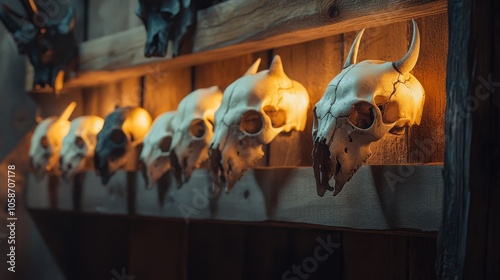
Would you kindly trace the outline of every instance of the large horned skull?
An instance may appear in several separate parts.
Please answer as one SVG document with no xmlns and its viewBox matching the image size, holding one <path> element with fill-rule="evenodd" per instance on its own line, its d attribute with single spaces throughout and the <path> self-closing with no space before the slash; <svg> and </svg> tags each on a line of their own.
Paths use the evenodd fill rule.
<svg viewBox="0 0 500 280">
<path fill-rule="evenodd" d="M 161 178 L 161 176 L 171 169 L 170 157 L 173 132 L 172 122 L 177 112 L 173 111 L 172 112 L 168 112 L 161 115 L 156 118 L 144 139 L 142 152 L 140 156 L 141 170 L 146 183 L 148 189 L 153 188 L 155 183 Z"/>
<path fill-rule="evenodd" d="M 172 157 L 172 165 L 175 177 L 180 184 L 184 181 L 188 181 L 194 169 L 201 168 L 203 163 L 208 160 L 208 146 L 213 136 L 213 127 L 215 111 L 219 108 L 222 98 L 222 91 L 216 86 L 208 88 L 198 89 L 188 95 L 179 103 L 176 116 L 173 121 L 174 135 L 172 143 L 174 154 Z M 184 178 L 182 181 L 182 174 Z"/>
<path fill-rule="evenodd" d="M 125 166 L 127 162 L 135 162 L 131 159 L 135 154 L 136 150 L 143 140 L 150 127 L 152 121 L 151 117 L 147 111 L 138 107 L 119 107 L 105 118 L 104 124 L 102 129 L 97 135 L 97 144 L 94 156 L 94 164 L 97 173 L 101 178 L 102 183 L 106 185 L 113 174 L 119 169 Z"/>
<path fill-rule="evenodd" d="M 189 27 L 194 23 L 196 12 L 194 8 L 194 0 L 139 0 L 138 6 L 135 14 L 143 21 L 147 32 L 146 43 L 144 51 L 144 56 L 149 57 L 154 56 L 161 57 L 165 56 L 167 52 L 168 41 L 171 40 L 173 45 L 173 55 L 176 56 L 178 54 L 181 41 L 184 36 L 187 32 Z"/>
<path fill-rule="evenodd" d="M 221 107 L 217 111 L 215 115 L 215 133 L 210 146 L 210 168 L 215 190 L 218 191 L 225 185 L 227 193 L 231 190 L 234 185 L 255 162 L 264 156 L 262 146 L 270 143 L 279 133 L 294 130 L 303 131 L 305 127 L 307 118 L 307 110 L 309 106 L 309 96 L 304 86 L 288 77 L 284 72 L 282 62 L 279 56 L 275 56 L 270 69 L 256 73 L 260 63 L 260 59 L 249 69 L 245 75 L 237 80 L 227 88 L 224 94 Z"/>
<path fill-rule="evenodd" d="M 68 133 L 70 126 L 69 118 L 76 106 L 76 102 L 71 102 L 59 117 L 54 116 L 43 120 L 39 123 L 35 129 L 31 140 L 31 144 L 29 152 L 31 169 L 35 172 L 35 174 L 40 177 L 46 172 L 58 172 L 59 152 L 61 148 L 64 136 Z"/>
<path fill-rule="evenodd" d="M 0 19 L 8 30 L 13 36 L 18 48 L 18 53 L 27 55 L 34 68 L 35 75 L 34 76 L 33 87 L 36 89 L 48 86 L 52 87 L 57 94 L 62 89 L 65 73 L 75 66 L 72 63 L 77 55 L 77 44 L 73 31 L 75 24 L 75 17 L 73 7 L 68 7 L 66 14 L 62 19 L 56 21 L 50 17 L 50 13 L 46 13 L 38 7 L 34 0 L 20 0 L 26 11 L 26 17 L 10 9 L 7 5 L 3 4 L 0 8 Z"/>
<path fill-rule="evenodd" d="M 64 178 L 70 178 L 77 172 L 82 170 L 87 166 L 93 163 L 93 158 L 95 147 L 97 143 L 97 134 L 102 129 L 104 121 L 102 118 L 95 116 L 84 116 L 76 118 L 72 122 L 68 134 L 64 137 L 60 154 L 60 169 Z"/>
<path fill-rule="evenodd" d="M 404 134 L 406 128 L 420 123 L 424 101 L 424 89 L 420 83 L 410 72 L 414 67 L 418 59 L 420 44 L 420 38 L 417 24 L 413 20 L 413 36 L 412 43 L 408 52 L 402 59 L 396 62 L 388 62 L 377 60 L 366 60 L 356 64 L 357 52 L 363 31 L 359 33 L 354 42 L 341 73 L 330 82 L 322 99 L 315 105 L 314 112 L 313 139 L 314 143 L 313 154 L 313 165 L 318 195 L 323 196 L 327 189 L 333 191 L 333 195 L 337 195 L 358 169 L 371 155 L 370 144 L 381 139 L 387 133 L 398 135 Z M 329 187 L 329 181 L 333 176 L 335 180 L 335 188 Z"/>
</svg>

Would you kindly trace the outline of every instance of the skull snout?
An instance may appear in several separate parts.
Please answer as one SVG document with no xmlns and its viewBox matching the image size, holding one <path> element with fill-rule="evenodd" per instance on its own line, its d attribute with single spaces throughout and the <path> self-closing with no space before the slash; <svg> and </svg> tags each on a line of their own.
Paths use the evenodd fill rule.
<svg viewBox="0 0 500 280">
<path fill-rule="evenodd" d="M 164 21 L 161 18 L 156 21 L 152 21 L 148 23 L 149 27 L 147 33 L 147 40 L 145 45 L 144 54 L 147 57 L 163 57 L 166 55 L 168 43 L 168 33 L 169 25 Z"/>
<path fill-rule="evenodd" d="M 139 159 L 138 163 L 138 167 L 142 175 L 145 182 L 146 189 L 151 189 L 152 187 L 150 183 L 149 177 L 148 174 L 147 166 L 143 159 Z"/>
<path fill-rule="evenodd" d="M 329 185 L 329 181 L 333 175 L 332 168 L 332 162 L 330 158 L 330 153 L 328 145 L 326 143 L 326 138 L 317 137 L 314 143 L 313 150 L 313 166 L 317 189 L 317 193 L 320 197 L 324 196 L 326 190 L 333 191 L 333 188 Z"/>
</svg>

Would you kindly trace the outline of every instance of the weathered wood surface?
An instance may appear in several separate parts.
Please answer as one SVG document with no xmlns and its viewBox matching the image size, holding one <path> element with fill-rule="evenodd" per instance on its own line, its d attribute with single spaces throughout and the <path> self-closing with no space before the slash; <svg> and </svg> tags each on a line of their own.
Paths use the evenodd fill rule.
<svg viewBox="0 0 500 280">
<path fill-rule="evenodd" d="M 90 40 L 127 30 L 135 27 L 139 27 L 142 23 L 139 18 L 135 14 L 135 10 L 138 2 L 134 0 L 108 0 L 104 1 L 100 0 L 89 0 L 88 3 L 87 39 Z"/>
<path fill-rule="evenodd" d="M 224 2 L 199 12 L 197 32 L 195 32 L 193 53 L 180 56 L 174 59 L 168 53 L 166 58 L 145 59 L 143 55 L 143 48 L 145 40 L 145 31 L 142 25 L 125 31 L 86 42 L 80 45 L 80 73 L 65 85 L 66 89 L 105 83 L 133 76 L 140 76 L 147 73 L 146 65 L 160 65 L 161 70 L 171 70 L 220 60 L 255 52 L 313 40 L 356 30 L 366 27 L 373 27 L 446 12 L 446 0 L 426 1 L 402 1 L 404 0 L 354 2 L 345 0 L 336 2 L 324 0 L 305 1 L 270 1 L 266 0 L 252 1 L 235 0 Z"/>
<path fill-rule="evenodd" d="M 446 119 L 446 145 L 444 167 L 445 198 L 443 208 L 443 221 L 439 237 L 437 270 L 441 279 L 500 279 L 500 250 L 500 220 L 498 216 L 500 209 L 500 167 L 499 163 L 500 135 L 500 99 L 497 92 L 500 85 L 500 6 L 498 1 L 487 0 L 483 1 L 456 0 L 449 2 L 450 31 L 449 42 L 452 47 L 448 55 L 447 98 Z"/>
<path fill-rule="evenodd" d="M 269 168 L 249 170 L 229 195 L 222 194 L 217 197 L 210 193 L 211 184 L 207 170 L 196 170 L 189 182 L 179 189 L 173 179 L 168 180 L 154 190 L 146 190 L 141 176 L 136 177 L 134 196 L 135 214 L 143 216 L 182 219 L 186 221 L 207 220 L 250 222 L 258 222 L 267 221 L 319 225 L 338 228 L 348 228 L 368 230 L 406 230 L 437 231 L 441 216 L 442 187 L 441 166 L 426 165 L 422 166 L 407 166 L 414 170 L 411 176 L 403 177 L 401 166 L 364 166 L 337 197 L 327 196 L 321 198 L 316 195 L 311 168 Z M 84 179 L 81 198 L 81 211 L 87 213 L 116 214 L 130 214 L 128 210 L 126 172 L 121 172 L 115 174 L 108 186 L 102 186 L 93 172 L 87 172 Z M 39 183 L 35 192 L 30 188 L 28 195 L 28 207 L 43 209 L 52 204 L 45 199 L 56 199 L 60 200 L 65 198 L 51 198 L 45 194 L 48 190 L 47 183 Z M 59 191 L 60 195 L 68 193 Z M 58 187 L 68 187 L 66 184 Z"/>
</svg>

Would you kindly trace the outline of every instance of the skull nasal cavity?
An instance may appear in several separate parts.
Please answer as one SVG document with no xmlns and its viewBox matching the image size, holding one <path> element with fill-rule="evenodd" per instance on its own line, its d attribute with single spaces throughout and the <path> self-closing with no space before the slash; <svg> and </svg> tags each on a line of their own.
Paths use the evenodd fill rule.
<svg viewBox="0 0 500 280">
<path fill-rule="evenodd" d="M 276 128 L 284 126 L 286 123 L 286 111 L 282 110 L 278 110 L 271 106 L 265 106 L 263 109 L 266 114 L 270 117 L 272 124 L 273 127 Z"/>
<path fill-rule="evenodd" d="M 192 121 L 189 129 L 190 133 L 193 137 L 200 138 L 204 136 L 205 134 L 206 129 L 204 121 L 200 119 L 197 119 Z"/>
<path fill-rule="evenodd" d="M 262 130 L 263 126 L 263 122 L 261 114 L 259 112 L 251 110 L 244 113 L 241 118 L 240 125 L 240 129 L 244 132 L 248 133 L 249 134 L 256 134 L 260 132 Z"/>
<path fill-rule="evenodd" d="M 161 141 L 159 146 L 162 152 L 166 152 L 170 151 L 171 144 L 172 140 L 172 137 L 164 137 Z"/>
<path fill-rule="evenodd" d="M 370 103 L 364 102 L 359 102 L 361 103 L 356 103 L 353 107 L 349 116 L 349 119 L 352 124 L 358 128 L 362 129 L 366 129 L 370 127 L 371 127 L 374 122 L 374 111 L 373 107 Z"/>
</svg>

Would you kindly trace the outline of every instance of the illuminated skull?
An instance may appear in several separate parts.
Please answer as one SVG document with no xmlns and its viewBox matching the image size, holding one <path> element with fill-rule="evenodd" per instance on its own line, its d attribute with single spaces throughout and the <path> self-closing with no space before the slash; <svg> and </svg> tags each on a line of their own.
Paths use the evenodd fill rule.
<svg viewBox="0 0 500 280">
<path fill-rule="evenodd" d="M 170 157 L 173 132 L 172 122 L 177 112 L 173 111 L 172 112 L 168 112 L 161 115 L 156 118 L 144 139 L 143 148 L 140 157 L 142 173 L 148 188 L 153 188 L 154 184 L 168 171 L 171 169 Z"/>
<path fill-rule="evenodd" d="M 113 174 L 119 169 L 125 167 L 126 164 L 135 162 L 134 157 L 138 147 L 142 142 L 144 137 L 148 131 L 152 121 L 151 117 L 147 111 L 138 107 L 119 107 L 105 118 L 104 124 L 102 129 L 97 136 L 97 144 L 94 157 L 94 165 L 97 173 L 101 178 L 102 183 L 106 185 Z"/>
<path fill-rule="evenodd" d="M 387 133 L 398 135 L 404 134 L 406 128 L 420 123 L 424 102 L 424 89 L 418 80 L 410 72 L 414 67 L 419 56 L 420 38 L 418 28 L 413 20 L 413 39 L 408 53 L 400 60 L 396 62 L 388 62 L 377 60 L 366 60 L 356 64 L 357 52 L 363 31 L 357 36 L 341 73 L 330 82 L 322 99 L 315 105 L 314 112 L 313 139 L 314 143 L 313 154 L 313 165 L 318 195 L 323 196 L 327 189 L 333 191 L 333 195 L 337 195 L 358 169 L 371 155 L 370 144 L 381 139 Z M 335 188 L 330 187 L 329 181 L 333 176 L 335 180 Z"/>
<path fill-rule="evenodd" d="M 60 117 L 53 116 L 43 120 L 39 123 L 35 129 L 31 140 L 31 144 L 29 154 L 31 167 L 35 174 L 40 177 L 45 173 L 42 172 L 58 172 L 59 154 L 62 144 L 64 136 L 68 133 L 70 126 L 69 118 L 73 112 L 73 111 L 76 106 L 76 102 L 71 102 L 61 115 Z"/>
<path fill-rule="evenodd" d="M 221 187 L 226 186 L 226 192 L 230 191 L 234 185 L 254 163 L 264 156 L 262 145 L 269 144 L 280 132 L 289 132 L 293 130 L 303 131 L 305 127 L 307 118 L 307 110 L 309 106 L 309 96 L 304 86 L 288 77 L 284 72 L 282 62 L 279 56 L 275 57 L 269 69 L 256 73 L 260 63 L 260 59 L 249 69 L 245 75 L 234 82 L 226 89 L 223 97 L 222 104 L 215 114 L 215 133 L 210 146 L 210 168 L 215 190 L 219 191 Z"/>
<path fill-rule="evenodd" d="M 180 184 L 184 181 L 188 181 L 194 169 L 201 168 L 204 163 L 208 160 L 208 147 L 213 135 L 213 130 L 214 114 L 221 103 L 222 97 L 222 93 L 217 86 L 208 88 L 198 89 L 185 97 L 178 106 L 176 116 L 173 121 L 174 136 L 172 143 L 174 154 L 172 157 L 172 165 L 175 177 Z M 184 180 L 181 179 L 183 174 Z"/>
<path fill-rule="evenodd" d="M 83 170 L 87 166 L 92 163 L 95 148 L 97 141 L 97 134 L 102 129 L 104 121 L 102 118 L 95 116 L 85 116 L 76 118 L 72 122 L 68 134 L 64 137 L 61 150 L 60 163 L 63 178 L 70 178 L 77 172 Z"/>
</svg>

